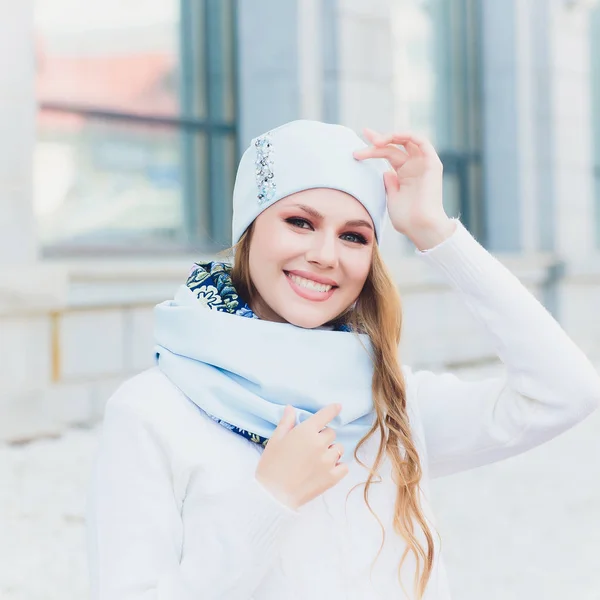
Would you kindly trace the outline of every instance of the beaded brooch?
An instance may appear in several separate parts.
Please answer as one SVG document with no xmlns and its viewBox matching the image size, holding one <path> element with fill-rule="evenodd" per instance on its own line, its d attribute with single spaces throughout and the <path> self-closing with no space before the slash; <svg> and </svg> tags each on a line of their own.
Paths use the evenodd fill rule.
<svg viewBox="0 0 600 600">
<path fill-rule="evenodd" d="M 276 184 L 274 179 L 273 166 L 274 162 L 273 157 L 273 149 L 272 140 L 269 134 L 258 137 L 255 141 L 255 146 L 257 151 L 256 162 L 256 182 L 258 190 L 258 203 L 261 205 L 271 201 L 275 196 L 276 190 Z"/>
</svg>

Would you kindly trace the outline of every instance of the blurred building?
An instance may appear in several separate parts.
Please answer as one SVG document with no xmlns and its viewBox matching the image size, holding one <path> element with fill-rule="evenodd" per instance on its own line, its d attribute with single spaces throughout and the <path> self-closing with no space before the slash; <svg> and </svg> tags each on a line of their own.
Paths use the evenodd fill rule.
<svg viewBox="0 0 600 600">
<path fill-rule="evenodd" d="M 3 0 L 0 24 L 0 132 L 0 438 L 21 439 L 100 419 L 105 399 L 122 380 L 152 364 L 152 306 L 171 296 L 195 260 L 212 256 L 228 245 L 232 187 L 238 158 L 252 137 L 290 119 L 311 118 L 386 131 L 409 128 L 430 136 L 444 163 L 446 207 L 533 290 L 589 355 L 600 355 L 600 321 L 593 310 L 600 304 L 600 9 L 586 0 L 134 0 L 83 4 L 74 0 Z M 415 257 L 406 239 L 391 235 L 383 246 L 398 281 L 405 307 L 404 360 L 418 366 L 438 367 L 489 360 L 494 354 L 457 296 Z"/>
</svg>

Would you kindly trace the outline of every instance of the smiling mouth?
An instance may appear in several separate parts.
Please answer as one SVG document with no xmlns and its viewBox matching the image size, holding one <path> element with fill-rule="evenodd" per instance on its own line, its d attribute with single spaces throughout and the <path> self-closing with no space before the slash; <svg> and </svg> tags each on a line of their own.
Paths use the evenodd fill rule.
<svg viewBox="0 0 600 600">
<path fill-rule="evenodd" d="M 333 289 L 337 289 L 337 286 L 319 283 L 313 280 L 301 277 L 297 275 L 284 271 L 285 274 L 293 283 L 302 288 L 313 292 L 317 292 L 325 294 L 329 292 Z"/>
</svg>

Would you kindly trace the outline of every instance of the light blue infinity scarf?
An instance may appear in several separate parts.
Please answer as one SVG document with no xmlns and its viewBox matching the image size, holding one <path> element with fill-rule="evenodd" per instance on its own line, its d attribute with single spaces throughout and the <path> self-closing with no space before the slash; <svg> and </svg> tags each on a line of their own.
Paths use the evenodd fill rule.
<svg viewBox="0 0 600 600">
<path fill-rule="evenodd" d="M 155 341 L 159 368 L 191 401 L 217 421 L 245 433 L 247 438 L 258 443 L 269 439 L 281 418 L 286 404 L 290 404 L 296 408 L 296 423 L 301 422 L 328 404 L 339 402 L 343 407 L 341 413 L 328 425 L 336 431 L 336 440 L 344 445 L 344 458 L 351 456 L 358 441 L 367 433 L 375 419 L 371 388 L 373 369 L 369 354 L 370 342 L 367 336 L 340 331 L 305 329 L 288 324 L 274 323 L 214 309 L 210 302 L 203 301 L 187 284 L 178 289 L 174 299 L 157 305 L 155 309 Z"/>
</svg>

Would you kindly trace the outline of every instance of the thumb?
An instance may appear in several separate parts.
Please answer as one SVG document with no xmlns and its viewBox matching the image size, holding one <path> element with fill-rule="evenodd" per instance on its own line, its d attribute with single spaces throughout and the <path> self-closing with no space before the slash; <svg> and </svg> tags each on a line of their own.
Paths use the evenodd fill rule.
<svg viewBox="0 0 600 600">
<path fill-rule="evenodd" d="M 286 405 L 282 416 L 277 427 L 276 428 L 271 437 L 270 440 L 278 440 L 282 438 L 294 428 L 295 424 L 295 412 L 294 407 L 290 405 Z"/>
</svg>

